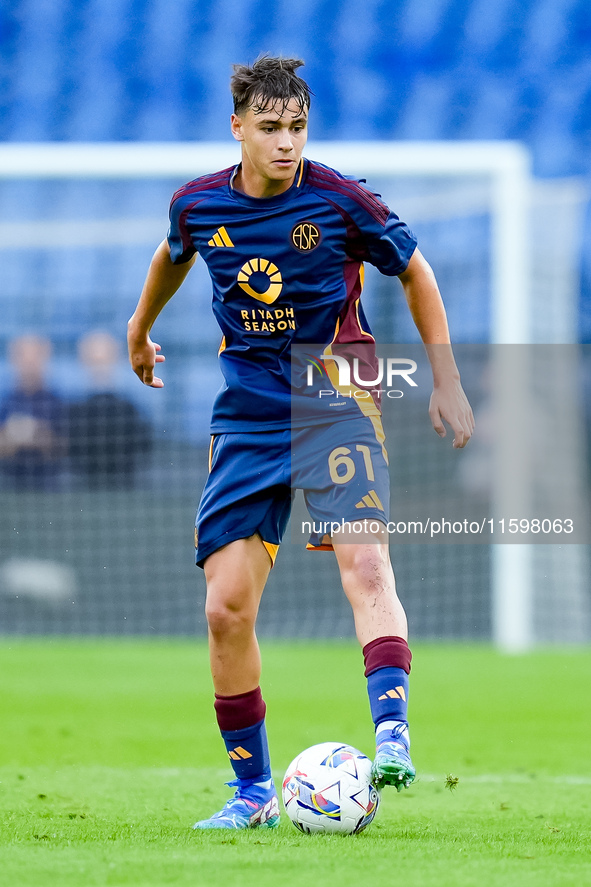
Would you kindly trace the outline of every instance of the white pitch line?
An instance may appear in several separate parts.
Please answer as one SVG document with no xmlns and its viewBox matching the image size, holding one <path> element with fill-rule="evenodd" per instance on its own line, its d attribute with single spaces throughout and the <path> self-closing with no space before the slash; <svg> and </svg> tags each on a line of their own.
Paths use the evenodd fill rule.
<svg viewBox="0 0 591 887">
<path fill-rule="evenodd" d="M 489 784 L 493 785 L 514 784 L 532 784 L 539 783 L 567 785 L 591 785 L 591 776 L 574 774 L 552 775 L 531 773 L 481 774 L 464 774 L 460 771 L 452 774 L 458 777 L 461 783 L 470 784 Z M 181 769 L 169 768 L 160 768 L 149 771 L 156 776 L 164 778 L 190 774 L 197 775 L 207 773 L 209 779 L 214 778 L 223 779 L 228 776 L 227 770 L 218 768 L 185 768 Z M 444 783 L 446 778 L 447 774 L 423 773 L 419 771 L 416 778 L 416 783 Z M 283 771 L 273 769 L 273 778 L 280 783 L 284 775 Z"/>
<path fill-rule="evenodd" d="M 143 772 L 155 779 L 177 779 L 226 783 L 231 775 L 227 768 L 215 767 L 177 767 L 148 768 L 88 766 L 82 765 L 72 765 L 58 769 L 82 772 L 90 771 L 122 776 L 126 772 L 131 779 L 134 773 Z M 461 785 L 536 785 L 591 786 L 591 775 L 570 774 L 554 775 L 530 773 L 480 774 L 464 774 L 460 771 L 453 772 L 453 776 L 458 778 Z M 418 772 L 414 785 L 416 788 L 421 783 L 445 785 L 447 774 L 442 772 L 438 774 Z M 272 774 L 277 786 L 281 785 L 284 774 L 282 770 L 274 769 Z M 0 775 L 12 769 L 2 765 Z"/>
</svg>

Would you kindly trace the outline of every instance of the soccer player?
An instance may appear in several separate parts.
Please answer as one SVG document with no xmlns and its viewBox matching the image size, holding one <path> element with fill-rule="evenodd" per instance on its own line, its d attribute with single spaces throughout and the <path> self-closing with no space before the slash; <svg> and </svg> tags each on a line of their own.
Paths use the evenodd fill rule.
<svg viewBox="0 0 591 887">
<path fill-rule="evenodd" d="M 231 83 L 234 105 L 230 130 L 241 146 L 241 164 L 194 180 L 176 192 L 171 203 L 169 235 L 155 251 L 138 305 L 127 327 L 131 367 L 146 386 L 163 387 L 154 369 L 164 358 L 149 332 L 161 310 L 183 282 L 199 252 L 206 263 L 213 283 L 213 309 L 223 334 L 219 355 L 225 381 L 213 406 L 210 471 L 196 519 L 196 562 L 204 568 L 207 586 L 206 611 L 217 720 L 235 775 L 235 794 L 220 811 L 194 825 L 200 829 L 276 827 L 280 808 L 273 783 L 265 727 L 266 707 L 260 689 L 261 661 L 255 630 L 259 602 L 289 516 L 293 488 L 303 488 L 312 517 L 351 521 L 361 514 L 378 522 L 379 530 L 356 542 L 335 532 L 311 539 L 311 547 L 334 549 L 345 594 L 352 606 L 357 636 L 363 650 L 370 706 L 377 734 L 373 778 L 379 787 L 392 783 L 399 791 L 414 779 L 407 719 L 408 683 L 411 662 L 405 613 L 396 593 L 386 538 L 388 484 L 379 406 L 363 397 L 344 399 L 345 409 L 315 414 L 318 402 L 289 378 L 292 346 L 318 342 L 329 356 L 343 346 L 359 347 L 374 343 L 360 304 L 363 264 L 367 260 L 385 274 L 398 277 L 431 362 L 434 384 L 429 411 L 435 431 L 445 437 L 444 419 L 454 430 L 454 447 L 464 447 L 473 432 L 473 418 L 453 359 L 444 307 L 431 269 L 416 247 L 416 238 L 405 224 L 363 185 L 304 157 L 310 101 L 310 88 L 296 73 L 303 61 L 265 56 L 250 66 L 235 66 Z"/>
</svg>

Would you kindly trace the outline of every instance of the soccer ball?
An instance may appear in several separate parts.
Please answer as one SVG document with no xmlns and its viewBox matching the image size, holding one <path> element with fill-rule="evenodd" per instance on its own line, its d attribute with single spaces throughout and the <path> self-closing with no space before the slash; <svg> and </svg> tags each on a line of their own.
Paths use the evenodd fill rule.
<svg viewBox="0 0 591 887">
<path fill-rule="evenodd" d="M 305 833 L 331 833 L 352 834 L 362 831 L 371 823 L 377 812 L 379 801 L 378 791 L 371 783 L 371 760 L 360 751 L 346 744 L 326 742 L 311 747 L 300 753 L 289 766 L 284 777 L 282 791 L 284 804 L 287 814 L 296 828 Z"/>
</svg>

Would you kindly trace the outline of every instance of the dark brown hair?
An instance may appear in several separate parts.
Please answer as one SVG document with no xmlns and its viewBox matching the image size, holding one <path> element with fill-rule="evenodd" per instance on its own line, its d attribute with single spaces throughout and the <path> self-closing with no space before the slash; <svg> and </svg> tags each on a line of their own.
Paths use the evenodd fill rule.
<svg viewBox="0 0 591 887">
<path fill-rule="evenodd" d="M 255 61 L 252 66 L 233 64 L 234 73 L 231 79 L 231 88 L 234 104 L 234 112 L 240 115 L 252 107 L 255 115 L 279 105 L 283 111 L 291 99 L 295 99 L 302 113 L 309 108 L 311 91 L 306 82 L 294 72 L 305 63 L 302 59 L 275 57 L 264 55 Z"/>
</svg>

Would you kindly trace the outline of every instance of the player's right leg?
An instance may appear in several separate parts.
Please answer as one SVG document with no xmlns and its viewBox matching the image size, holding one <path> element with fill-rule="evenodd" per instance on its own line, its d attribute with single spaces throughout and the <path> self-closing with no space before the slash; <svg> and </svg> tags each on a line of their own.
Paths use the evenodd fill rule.
<svg viewBox="0 0 591 887">
<path fill-rule="evenodd" d="M 214 441 L 211 471 L 202 499 L 197 520 L 198 528 L 197 563 L 204 567 L 207 585 L 206 611 L 217 722 L 236 778 L 229 784 L 236 788 L 235 795 L 214 815 L 195 824 L 196 829 L 238 829 L 258 827 L 271 828 L 279 824 L 279 804 L 272 779 L 265 724 L 265 707 L 260 688 L 261 661 L 255 628 L 260 599 L 289 514 L 291 492 L 282 482 L 286 470 L 284 462 L 289 460 L 289 436 L 278 432 L 222 435 Z"/>
<path fill-rule="evenodd" d="M 265 726 L 265 706 L 259 685 L 261 670 L 260 654 L 255 631 L 255 625 L 260 599 L 271 565 L 269 555 L 259 536 L 255 535 L 247 539 L 236 540 L 208 556 L 204 566 L 207 583 L 206 613 L 208 624 L 210 660 L 215 693 L 215 707 L 218 723 L 236 778 L 230 785 L 236 787 L 235 794 L 218 813 L 195 824 L 194 829 L 239 829 L 257 827 L 272 828 L 279 824 L 279 806 L 272 778 Z"/>
</svg>

